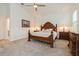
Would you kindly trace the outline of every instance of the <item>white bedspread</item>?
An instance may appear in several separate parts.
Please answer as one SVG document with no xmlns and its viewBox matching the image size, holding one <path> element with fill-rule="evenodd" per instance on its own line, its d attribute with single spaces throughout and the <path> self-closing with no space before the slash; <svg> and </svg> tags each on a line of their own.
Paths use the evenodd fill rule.
<svg viewBox="0 0 79 59">
<path fill-rule="evenodd" d="M 31 32 L 31 35 L 42 37 L 49 37 L 51 34 L 51 32 L 47 32 L 42 31 L 38 32 Z M 55 39 L 57 35 L 57 32 L 53 31 L 53 39 Z"/>
</svg>

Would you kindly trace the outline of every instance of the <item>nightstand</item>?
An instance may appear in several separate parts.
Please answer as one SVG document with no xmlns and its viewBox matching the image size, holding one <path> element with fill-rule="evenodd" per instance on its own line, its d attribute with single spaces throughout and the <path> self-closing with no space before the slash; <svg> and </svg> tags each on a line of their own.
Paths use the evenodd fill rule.
<svg viewBox="0 0 79 59">
<path fill-rule="evenodd" d="M 59 39 L 68 40 L 69 40 L 69 32 L 59 32 Z"/>
</svg>

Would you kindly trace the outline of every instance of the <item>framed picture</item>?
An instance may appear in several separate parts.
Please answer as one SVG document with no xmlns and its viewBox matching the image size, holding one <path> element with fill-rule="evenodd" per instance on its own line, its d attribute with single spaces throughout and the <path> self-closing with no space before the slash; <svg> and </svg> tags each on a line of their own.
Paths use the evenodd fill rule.
<svg viewBox="0 0 79 59">
<path fill-rule="evenodd" d="M 30 21 L 22 19 L 22 27 L 30 27 Z"/>
</svg>

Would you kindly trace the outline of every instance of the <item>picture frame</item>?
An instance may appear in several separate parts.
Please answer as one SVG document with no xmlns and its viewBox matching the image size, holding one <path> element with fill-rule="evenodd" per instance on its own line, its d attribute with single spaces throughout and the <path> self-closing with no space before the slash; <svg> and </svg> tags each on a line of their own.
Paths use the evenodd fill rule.
<svg viewBox="0 0 79 59">
<path fill-rule="evenodd" d="M 22 19 L 22 27 L 26 28 L 24 27 L 30 27 L 30 21 Z"/>
</svg>

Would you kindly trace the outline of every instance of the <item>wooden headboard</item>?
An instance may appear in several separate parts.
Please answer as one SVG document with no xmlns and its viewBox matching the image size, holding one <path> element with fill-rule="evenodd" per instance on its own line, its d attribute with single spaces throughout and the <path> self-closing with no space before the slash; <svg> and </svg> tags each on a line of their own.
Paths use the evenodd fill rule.
<svg viewBox="0 0 79 59">
<path fill-rule="evenodd" d="M 52 23 L 48 22 L 46 22 L 45 24 L 41 26 L 41 30 L 44 29 L 54 29 L 52 30 L 57 31 L 57 23 L 55 27 Z"/>
</svg>

